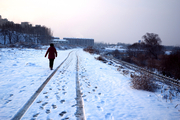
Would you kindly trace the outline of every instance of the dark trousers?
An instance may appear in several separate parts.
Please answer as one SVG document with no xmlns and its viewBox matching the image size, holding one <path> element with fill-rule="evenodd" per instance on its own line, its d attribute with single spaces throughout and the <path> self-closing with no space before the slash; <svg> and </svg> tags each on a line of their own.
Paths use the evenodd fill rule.
<svg viewBox="0 0 180 120">
<path fill-rule="evenodd" d="M 49 59 L 49 66 L 52 70 L 53 67 L 54 59 Z"/>
</svg>

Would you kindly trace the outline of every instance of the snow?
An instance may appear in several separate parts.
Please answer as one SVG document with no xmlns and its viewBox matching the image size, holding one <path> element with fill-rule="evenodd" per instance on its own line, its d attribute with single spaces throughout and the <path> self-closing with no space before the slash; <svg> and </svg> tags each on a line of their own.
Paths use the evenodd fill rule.
<svg viewBox="0 0 180 120">
<path fill-rule="evenodd" d="M 110 51 L 114 50 L 125 51 L 128 49 L 124 49 L 123 46 L 114 46 L 112 47 L 108 47 L 104 49 L 108 50 L 112 50 Z"/>
<path fill-rule="evenodd" d="M 63 41 L 68 41 L 64 39 L 53 39 L 52 41 L 56 42 Z"/>
<path fill-rule="evenodd" d="M 166 56 L 167 55 L 169 55 L 173 52 L 171 51 L 165 51 Z"/>
<path fill-rule="evenodd" d="M 18 109 L 19 109 L 24 105 L 21 103 L 25 103 L 31 96 L 34 92 L 44 81 L 52 71 L 49 70 L 48 65 L 48 59 L 43 57 L 46 51 L 47 50 L 20 49 L 22 50 L 16 49 L 1 49 L 0 51 L 1 55 L 0 66 L 1 70 L 0 71 L 0 112 L 0 118 L 7 119 L 11 117 L 16 113 Z M 54 68 L 56 68 L 63 60 L 67 55 L 68 51 L 64 51 L 60 53 L 62 54 L 58 54 L 58 58 L 55 61 Z"/>
<path fill-rule="evenodd" d="M 81 49 L 76 49 L 72 50 L 65 50 L 67 51 L 58 50 L 58 56 L 55 60 L 54 69 L 65 59 L 70 51 L 73 51 L 68 59 L 62 65 L 43 90 L 30 107 L 21 120 L 32 119 L 51 119 L 55 120 L 60 119 L 76 119 L 75 115 L 76 111 L 76 55 L 78 56 L 79 64 L 78 78 L 79 78 L 84 104 L 85 115 L 87 120 L 110 120 L 125 119 L 129 120 L 136 119 L 145 119 L 152 120 L 161 119 L 172 120 L 170 119 L 178 120 L 180 117 L 180 108 L 179 104 L 180 100 L 179 98 L 173 98 L 172 102 L 163 99 L 164 94 L 161 94 L 160 90 L 154 93 L 131 88 L 131 83 L 129 74 L 125 75 L 122 71 L 117 70 L 116 64 L 109 65 L 95 59 L 95 56 L 85 52 Z M 12 118 L 34 93 L 44 81 L 53 71 L 49 70 L 48 63 L 48 59 L 44 57 L 46 50 L 44 49 L 40 50 L 30 49 L 19 49 L 1 48 L 0 53 L 0 120 L 8 120 Z M 165 84 L 164 87 L 169 88 Z"/>
</svg>

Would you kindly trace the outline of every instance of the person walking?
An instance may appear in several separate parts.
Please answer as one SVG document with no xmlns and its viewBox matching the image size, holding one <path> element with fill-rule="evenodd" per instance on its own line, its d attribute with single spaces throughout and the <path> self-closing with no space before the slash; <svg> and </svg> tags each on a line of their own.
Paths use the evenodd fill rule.
<svg viewBox="0 0 180 120">
<path fill-rule="evenodd" d="M 47 51 L 45 55 L 45 57 L 46 57 L 48 53 L 49 65 L 50 69 L 53 70 L 53 65 L 55 57 L 57 57 L 57 53 L 56 48 L 55 48 L 53 43 L 51 43 L 50 46 Z"/>
</svg>

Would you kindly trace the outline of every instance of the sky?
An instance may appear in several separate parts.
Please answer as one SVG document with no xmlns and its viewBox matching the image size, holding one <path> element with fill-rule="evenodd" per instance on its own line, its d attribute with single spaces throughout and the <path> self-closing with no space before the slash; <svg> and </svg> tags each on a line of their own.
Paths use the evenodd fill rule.
<svg viewBox="0 0 180 120">
<path fill-rule="evenodd" d="M 118 42 L 131 44 L 143 39 L 141 37 L 147 33 L 153 33 L 158 34 L 162 41 L 162 45 L 176 45 L 180 46 L 180 7 L 180 0 L 0 0 L 0 14 L 2 18 L 6 18 L 10 21 L 14 21 L 15 23 L 28 22 L 34 25 L 43 25 L 51 29 L 55 37 L 60 37 L 61 39 L 65 37 L 82 38 L 93 38 L 95 42 L 114 43 L 118 43 Z"/>
</svg>

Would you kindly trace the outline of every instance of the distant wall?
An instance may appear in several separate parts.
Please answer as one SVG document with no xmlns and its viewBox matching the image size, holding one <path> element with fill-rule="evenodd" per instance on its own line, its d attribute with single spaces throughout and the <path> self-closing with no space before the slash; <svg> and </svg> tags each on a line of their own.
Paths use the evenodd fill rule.
<svg viewBox="0 0 180 120">
<path fill-rule="evenodd" d="M 62 39 L 57 39 L 57 37 L 53 39 L 52 38 L 51 43 L 63 45 L 63 44 L 66 45 L 64 44 L 69 44 L 69 41 Z"/>
<path fill-rule="evenodd" d="M 94 39 L 82 38 L 63 38 L 63 39 L 68 41 L 70 45 L 74 45 L 87 46 L 93 46 L 94 44 Z"/>
</svg>

